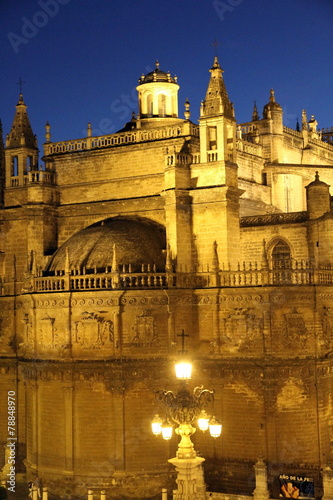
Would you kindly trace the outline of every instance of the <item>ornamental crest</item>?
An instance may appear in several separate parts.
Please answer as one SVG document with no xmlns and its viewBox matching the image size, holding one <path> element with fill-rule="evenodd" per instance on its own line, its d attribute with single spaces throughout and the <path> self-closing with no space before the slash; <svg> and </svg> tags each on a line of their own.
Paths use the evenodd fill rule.
<svg viewBox="0 0 333 500">
<path fill-rule="evenodd" d="M 58 336 L 56 332 L 57 330 L 54 325 L 55 321 L 55 318 L 51 318 L 47 313 L 41 320 L 40 325 L 41 326 L 40 330 L 40 343 L 42 347 L 47 348 L 54 348 L 58 347 Z"/>
<path fill-rule="evenodd" d="M 229 352 L 236 352 L 249 349 L 252 341 L 260 335 L 261 335 L 263 327 L 263 319 L 258 317 L 247 308 L 239 308 L 234 310 L 223 319 L 223 333 L 221 341 Z"/>
<path fill-rule="evenodd" d="M 288 344 L 291 346 L 293 345 L 295 341 L 300 342 L 303 347 L 306 342 L 308 333 L 306 328 L 304 319 L 302 315 L 297 312 L 296 308 L 294 308 L 291 313 L 286 313 L 284 316 L 284 334 Z"/>
<path fill-rule="evenodd" d="M 109 347 L 113 342 L 113 324 L 110 320 L 106 320 L 102 317 L 95 313 L 83 312 L 80 320 L 75 322 L 74 342 L 82 347 L 87 349 L 92 348 L 98 348 L 104 346 Z"/>
<path fill-rule="evenodd" d="M 320 341 L 321 341 L 321 344 L 324 348 L 329 349 L 331 345 L 332 340 L 333 328 L 333 312 L 332 308 L 328 307 L 323 307 L 322 320 L 322 333 Z"/>
<path fill-rule="evenodd" d="M 136 320 L 132 327 L 134 335 L 132 342 L 138 347 L 144 347 L 151 346 L 157 339 L 154 317 L 147 314 L 147 311 L 143 311 L 141 315 L 136 317 Z"/>
</svg>

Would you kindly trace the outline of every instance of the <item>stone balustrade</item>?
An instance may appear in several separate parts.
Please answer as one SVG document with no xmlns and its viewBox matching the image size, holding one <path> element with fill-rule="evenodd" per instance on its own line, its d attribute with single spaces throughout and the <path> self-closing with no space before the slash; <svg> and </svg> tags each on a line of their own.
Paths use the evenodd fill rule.
<svg viewBox="0 0 333 500">
<path fill-rule="evenodd" d="M 329 265 L 316 269 L 311 266 L 306 260 L 298 261 L 292 260 L 287 262 L 283 261 L 274 263 L 274 269 L 270 264 L 251 262 L 239 264 L 234 270 L 224 266 L 218 271 L 211 270 L 191 271 L 178 269 L 178 271 L 156 272 L 154 266 L 146 267 L 139 272 L 132 272 L 129 265 L 116 272 L 112 272 L 111 268 L 106 268 L 104 272 L 96 272 L 75 269 L 70 272 L 58 271 L 55 276 L 26 276 L 24 280 L 19 280 L 15 283 L 10 280 L 0 279 L 0 295 L 11 295 L 19 289 L 24 293 L 37 293 L 48 292 L 129 289 L 170 289 L 174 288 L 187 289 L 195 289 L 219 287 L 224 288 L 268 286 L 282 285 L 289 286 L 314 285 L 333 286 L 333 265 Z"/>
<path fill-rule="evenodd" d="M 182 124 L 172 125 L 165 127 L 160 127 L 149 130 L 138 130 L 112 134 L 106 136 L 90 137 L 63 142 L 47 143 L 44 144 L 44 152 L 45 156 L 54 154 L 69 153 L 89 150 L 97 148 L 102 148 L 119 146 L 125 144 L 131 144 L 154 140 L 166 139 L 190 134 L 199 137 L 199 128 L 197 125 L 184 123 Z"/>
<path fill-rule="evenodd" d="M 301 139 L 302 138 L 302 134 L 301 132 L 285 126 L 283 126 L 283 132 L 287 134 L 292 135 L 296 137 Z"/>
<path fill-rule="evenodd" d="M 209 150 L 211 151 L 207 151 L 207 161 L 210 162 L 214 162 L 218 161 L 218 152 L 215 150 Z"/>
<path fill-rule="evenodd" d="M 236 147 L 237 151 L 257 156 L 262 156 L 262 147 L 261 145 L 250 142 L 243 139 L 237 139 L 236 142 Z"/>
</svg>

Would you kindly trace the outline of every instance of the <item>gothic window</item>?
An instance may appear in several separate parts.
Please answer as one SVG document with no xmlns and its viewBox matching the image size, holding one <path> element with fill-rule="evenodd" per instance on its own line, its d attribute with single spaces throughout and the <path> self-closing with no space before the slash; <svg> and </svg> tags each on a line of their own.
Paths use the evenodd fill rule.
<svg viewBox="0 0 333 500">
<path fill-rule="evenodd" d="M 18 158 L 17 156 L 13 156 L 12 159 L 12 170 L 11 175 L 14 176 L 18 176 Z"/>
<path fill-rule="evenodd" d="M 164 117 L 166 114 L 166 96 L 163 94 L 159 94 L 158 99 L 158 115 Z"/>
<path fill-rule="evenodd" d="M 218 149 L 217 148 L 217 128 L 215 127 L 209 127 L 209 149 L 212 150 Z"/>
<path fill-rule="evenodd" d="M 148 117 L 152 117 L 153 115 L 153 99 L 151 94 L 150 93 L 147 97 L 147 115 Z"/>
<path fill-rule="evenodd" d="M 26 164 L 25 173 L 26 173 L 31 170 L 31 169 L 33 165 L 33 158 L 32 156 L 28 156 L 26 159 Z"/>
<path fill-rule="evenodd" d="M 272 251 L 271 258 L 273 274 L 273 281 L 275 284 L 279 284 L 291 283 L 291 254 L 290 247 L 284 241 L 280 240 L 275 245 Z"/>
</svg>

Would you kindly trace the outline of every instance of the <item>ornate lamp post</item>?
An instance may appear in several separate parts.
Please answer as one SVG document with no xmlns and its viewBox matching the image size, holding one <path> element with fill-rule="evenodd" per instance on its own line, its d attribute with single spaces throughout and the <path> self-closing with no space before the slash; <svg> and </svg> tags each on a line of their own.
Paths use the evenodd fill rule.
<svg viewBox="0 0 333 500">
<path fill-rule="evenodd" d="M 155 435 L 160 435 L 167 440 L 172 438 L 173 425 L 177 426 L 175 431 L 180 437 L 176 457 L 168 460 L 176 467 L 178 489 L 173 500 L 205 500 L 205 486 L 202 468 L 202 464 L 205 459 L 197 456 L 191 437 L 197 430 L 192 425 L 197 418 L 199 428 L 203 431 L 209 429 L 211 435 L 215 438 L 220 436 L 222 429 L 222 425 L 214 416 L 210 417 L 206 410 L 207 406 L 214 401 L 213 390 L 203 389 L 203 386 L 195 387 L 192 393 L 187 389 L 187 384 L 191 376 L 192 365 L 188 361 L 175 364 L 177 378 L 183 382 L 179 392 L 160 390 L 156 392 L 157 400 L 165 405 L 166 417 L 164 422 L 157 414 L 152 422 L 152 430 Z"/>
</svg>

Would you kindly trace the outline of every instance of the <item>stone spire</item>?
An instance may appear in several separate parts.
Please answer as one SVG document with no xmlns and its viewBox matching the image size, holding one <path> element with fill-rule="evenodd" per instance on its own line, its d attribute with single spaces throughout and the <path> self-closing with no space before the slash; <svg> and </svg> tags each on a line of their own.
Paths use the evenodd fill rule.
<svg viewBox="0 0 333 500">
<path fill-rule="evenodd" d="M 256 103 L 256 101 L 254 101 L 254 104 L 252 116 L 252 121 L 256 121 L 260 119 Z"/>
<path fill-rule="evenodd" d="M 16 111 L 10 133 L 7 138 L 6 146 L 11 148 L 24 146 L 30 148 L 37 148 L 37 142 L 36 137 L 33 133 L 32 129 L 27 112 L 27 107 L 23 99 L 22 93 L 20 93 L 18 104 L 16 106 Z"/>
<path fill-rule="evenodd" d="M 307 132 L 308 128 L 308 122 L 307 117 L 306 110 L 302 110 L 302 130 L 306 130 Z"/>
<path fill-rule="evenodd" d="M 218 61 L 218 57 L 215 56 L 213 65 L 210 71 L 211 75 L 207 90 L 205 99 L 202 106 L 201 113 L 202 117 L 214 116 L 222 114 L 230 118 L 234 118 L 234 112 L 233 105 L 229 99 L 223 78 L 223 70 Z"/>
</svg>

